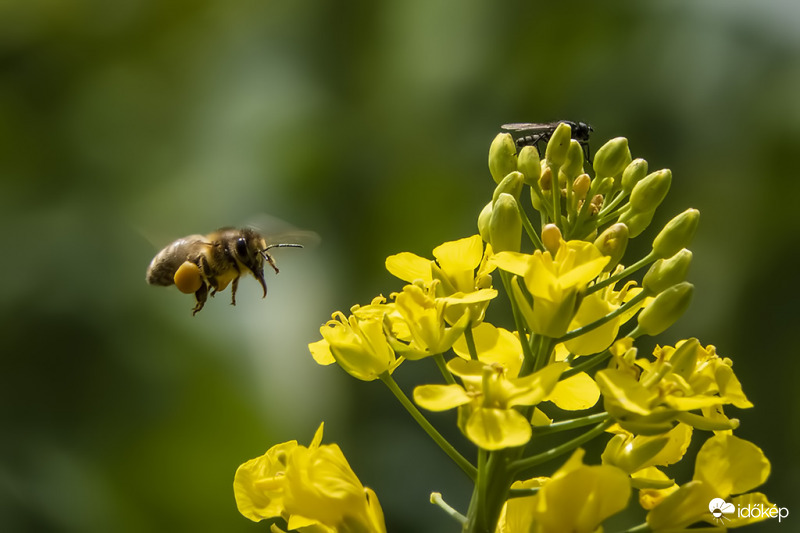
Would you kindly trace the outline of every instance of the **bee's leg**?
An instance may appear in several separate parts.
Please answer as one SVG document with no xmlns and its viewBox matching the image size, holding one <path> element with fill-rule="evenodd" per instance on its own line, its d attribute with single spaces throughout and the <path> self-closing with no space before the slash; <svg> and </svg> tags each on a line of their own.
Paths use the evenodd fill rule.
<svg viewBox="0 0 800 533">
<path fill-rule="evenodd" d="M 235 306 L 236 304 L 235 296 L 237 291 L 239 279 L 239 277 L 235 277 L 237 278 L 234 278 L 231 285 L 232 295 L 231 305 Z"/>
<path fill-rule="evenodd" d="M 199 289 L 195 292 L 196 304 L 193 310 L 193 316 L 203 308 L 205 303 L 207 299 L 208 291 L 208 287 L 206 283 L 203 283 Z"/>
<path fill-rule="evenodd" d="M 262 255 L 273 269 L 274 269 L 275 273 L 278 274 L 279 270 L 274 261 L 272 257 L 268 252 L 264 251 Z M 265 292 L 266 294 L 266 290 L 265 288 Z"/>
<path fill-rule="evenodd" d="M 201 255 L 198 260 L 197 263 L 201 271 L 203 277 L 206 281 L 208 285 L 210 285 L 212 289 L 211 294 L 212 298 L 216 294 L 217 290 L 217 283 L 216 278 L 213 274 L 209 263 L 205 255 Z M 208 286 L 205 289 L 206 293 L 208 290 Z"/>
</svg>

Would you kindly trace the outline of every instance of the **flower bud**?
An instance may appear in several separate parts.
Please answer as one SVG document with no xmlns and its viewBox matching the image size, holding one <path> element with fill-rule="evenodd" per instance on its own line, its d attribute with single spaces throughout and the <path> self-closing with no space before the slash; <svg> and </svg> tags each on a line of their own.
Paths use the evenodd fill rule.
<svg viewBox="0 0 800 533">
<path fill-rule="evenodd" d="M 589 211 L 592 216 L 598 214 L 601 208 L 604 201 L 604 198 L 602 194 L 595 194 L 590 202 L 590 206 Z"/>
<path fill-rule="evenodd" d="M 663 291 L 639 314 L 637 330 L 642 333 L 652 336 L 658 335 L 674 324 L 686 310 L 690 304 L 693 292 L 693 285 L 687 282 L 682 282 Z"/>
<path fill-rule="evenodd" d="M 621 182 L 622 189 L 624 193 L 629 194 L 637 183 L 643 179 L 647 175 L 648 166 L 647 161 L 638 157 L 628 165 L 623 172 Z"/>
<path fill-rule="evenodd" d="M 572 188 L 574 194 L 576 198 L 580 200 L 584 199 L 591 186 L 591 180 L 588 174 L 584 173 L 575 178 Z"/>
<path fill-rule="evenodd" d="M 522 190 L 524 177 L 522 173 L 517 171 L 513 171 L 506 175 L 496 187 L 493 194 L 492 202 L 496 201 L 498 196 L 502 193 L 506 193 L 511 194 L 514 198 L 518 200 Z"/>
<path fill-rule="evenodd" d="M 546 149 L 546 159 L 552 164 L 556 166 L 561 166 L 566 161 L 567 153 L 570 145 L 571 137 L 571 129 L 568 124 L 561 122 L 557 126 L 548 143 Z"/>
<path fill-rule="evenodd" d="M 608 194 L 613 190 L 614 186 L 614 179 L 610 177 L 601 178 L 596 188 L 595 192 L 600 195 L 604 196 Z"/>
<path fill-rule="evenodd" d="M 658 257 L 665 258 L 671 257 L 680 250 L 687 247 L 690 243 L 696 232 L 699 221 L 700 212 L 696 209 L 690 208 L 669 221 L 653 241 L 653 250 Z"/>
<path fill-rule="evenodd" d="M 599 249 L 602 254 L 611 258 L 609 262 L 603 269 L 605 272 L 613 270 L 622 258 L 626 249 L 629 238 L 629 234 L 627 226 L 622 223 L 616 223 L 605 230 L 594 242 L 595 246 Z"/>
<path fill-rule="evenodd" d="M 668 258 L 663 258 L 656 261 L 645 275 L 642 283 L 643 287 L 652 294 L 658 294 L 670 287 L 685 280 L 692 258 L 692 252 L 685 248 Z"/>
<path fill-rule="evenodd" d="M 541 232 L 542 241 L 547 251 L 549 251 L 554 256 L 555 256 L 563 240 L 561 231 L 557 225 L 551 223 L 546 225 L 545 225 Z"/>
<path fill-rule="evenodd" d="M 500 133 L 495 137 L 490 146 L 488 163 L 490 172 L 495 182 L 499 184 L 503 178 L 511 172 L 517 170 L 516 151 L 516 145 L 511 135 L 507 133 Z"/>
<path fill-rule="evenodd" d="M 647 228 L 651 222 L 656 210 L 652 210 L 644 212 L 635 212 L 629 208 L 619 217 L 618 222 L 626 224 L 628 228 L 630 238 L 635 238 Z"/>
<path fill-rule="evenodd" d="M 521 241 L 522 223 L 515 198 L 511 194 L 505 193 L 501 193 L 493 204 L 489 225 L 490 242 L 495 253 L 503 251 L 508 251 L 519 252 Z"/>
<path fill-rule="evenodd" d="M 573 139 L 570 143 L 568 147 L 565 164 L 561 166 L 561 170 L 568 178 L 572 179 L 583 171 L 584 154 L 583 149 L 579 142 Z"/>
<path fill-rule="evenodd" d="M 539 153 L 535 146 L 529 145 L 522 148 L 519 153 L 517 161 L 518 170 L 524 174 L 524 183 L 531 186 L 537 183 L 541 175 L 541 163 Z"/>
<path fill-rule="evenodd" d="M 553 175 L 552 171 L 550 167 L 546 167 L 542 172 L 539 181 L 539 185 L 542 191 L 548 191 L 552 189 L 553 179 Z"/>
<path fill-rule="evenodd" d="M 631 156 L 627 139 L 623 137 L 618 137 L 605 143 L 597 152 L 594 159 L 593 166 L 596 176 L 609 177 L 613 177 L 621 173 L 631 161 Z"/>
<path fill-rule="evenodd" d="M 489 242 L 490 238 L 489 229 L 489 223 L 491 218 L 492 210 L 492 206 L 493 202 L 489 202 L 482 210 L 478 218 L 477 224 L 480 235 L 484 242 Z"/>
<path fill-rule="evenodd" d="M 537 188 L 531 186 L 530 190 L 531 194 L 531 203 L 534 209 L 542 213 L 542 200 L 540 195 L 542 191 Z"/>
<path fill-rule="evenodd" d="M 646 176 L 633 187 L 630 196 L 630 201 L 631 209 L 638 212 L 653 211 L 662 202 L 669 190 L 671 183 L 672 175 L 670 169 L 662 169 Z"/>
</svg>

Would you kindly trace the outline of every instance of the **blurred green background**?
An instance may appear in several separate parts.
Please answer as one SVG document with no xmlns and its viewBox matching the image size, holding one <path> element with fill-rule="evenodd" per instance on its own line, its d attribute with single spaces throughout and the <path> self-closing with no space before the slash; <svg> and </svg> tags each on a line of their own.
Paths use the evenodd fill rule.
<svg viewBox="0 0 800 533">
<path fill-rule="evenodd" d="M 0 215 L 5 233 L 1 264 L 0 475 L 0 531 L 16 532 L 265 531 L 236 512 L 231 486 L 235 467 L 285 439 L 307 443 L 324 419 L 326 441 L 339 443 L 362 481 L 377 490 L 392 532 L 457 530 L 427 499 L 434 489 L 463 511 L 470 493 L 464 477 L 419 431 L 379 383 L 361 383 L 314 363 L 305 348 L 331 313 L 402 286 L 382 268 L 386 255 L 406 250 L 429 256 L 434 245 L 475 233 L 475 219 L 493 189 L 486 164 L 489 143 L 503 122 L 574 119 L 594 125 L 593 147 L 614 136 L 627 135 L 634 156 L 674 171 L 672 192 L 655 217 L 659 225 L 690 205 L 703 212 L 690 279 L 697 285 L 692 309 L 660 342 L 695 335 L 732 360 L 755 409 L 735 413 L 743 423 L 737 434 L 758 444 L 773 462 L 773 474 L 763 489 L 773 502 L 799 513 L 798 322 L 797 264 L 800 131 L 800 4 L 791 0 L 628 2 L 488 2 L 441 0 L 377 2 L 158 0 L 0 0 Z M 193 319 L 191 296 L 145 285 L 144 272 L 155 251 L 179 236 L 246 222 L 263 212 L 321 234 L 322 244 L 313 250 L 278 250 L 279 277 L 267 272 L 270 294 L 263 302 L 256 281 L 244 279 L 235 309 L 224 292 Z M 406 386 L 425 375 L 402 366 L 396 377 Z M 444 415 L 433 419 L 447 428 L 453 419 Z M 757 529 L 789 531 L 773 522 Z"/>
</svg>

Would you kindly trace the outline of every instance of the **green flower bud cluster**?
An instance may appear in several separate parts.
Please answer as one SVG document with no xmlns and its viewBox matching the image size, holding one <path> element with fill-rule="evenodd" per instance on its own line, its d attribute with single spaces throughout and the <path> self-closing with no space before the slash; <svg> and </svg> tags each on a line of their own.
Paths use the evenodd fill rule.
<svg viewBox="0 0 800 533">
<path fill-rule="evenodd" d="M 533 247 L 555 257 L 563 242 L 575 240 L 591 242 L 600 253 L 608 259 L 602 270 L 610 279 L 597 281 L 598 289 L 626 277 L 644 266 L 652 265 L 641 282 L 647 296 L 655 298 L 641 313 L 638 334 L 657 334 L 667 328 L 687 307 L 693 290 L 686 280 L 692 255 L 688 248 L 699 223 L 699 211 L 689 209 L 673 218 L 655 237 L 650 254 L 642 260 L 626 264 L 624 257 L 630 240 L 639 236 L 649 227 L 659 206 L 663 203 L 672 183 L 672 173 L 668 168 L 650 172 L 645 159 L 632 157 L 628 141 L 624 136 L 611 139 L 598 149 L 592 162 L 593 178 L 584 168 L 587 161 L 583 145 L 573 138 L 570 123 L 561 122 L 554 129 L 540 157 L 541 142 L 518 148 L 511 134 L 501 133 L 494 138 L 489 151 L 489 170 L 496 185 L 491 200 L 478 216 L 478 229 L 483 240 L 491 244 L 495 253 L 525 250 L 522 240 L 523 229 Z M 528 216 L 530 208 L 538 214 L 540 232 Z"/>
</svg>

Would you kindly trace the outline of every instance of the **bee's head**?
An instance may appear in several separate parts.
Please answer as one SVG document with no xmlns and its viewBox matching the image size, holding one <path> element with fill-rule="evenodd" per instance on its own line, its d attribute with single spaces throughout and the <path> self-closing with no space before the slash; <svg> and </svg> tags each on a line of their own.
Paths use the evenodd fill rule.
<svg viewBox="0 0 800 533">
<path fill-rule="evenodd" d="M 244 229 L 236 236 L 232 247 L 232 251 L 236 259 L 249 270 L 258 278 L 263 276 L 263 255 L 262 251 L 266 246 L 265 240 L 255 231 L 248 229 Z"/>
<path fill-rule="evenodd" d="M 296 244 L 273 244 L 267 245 L 265 239 L 256 231 L 249 229 L 244 229 L 236 239 L 233 252 L 236 256 L 237 260 L 249 270 L 259 282 L 262 287 L 264 296 L 266 296 L 267 289 L 264 277 L 264 261 L 270 264 L 277 274 L 278 269 L 268 250 L 275 247 L 298 247 L 302 248 L 302 245 Z"/>
</svg>

